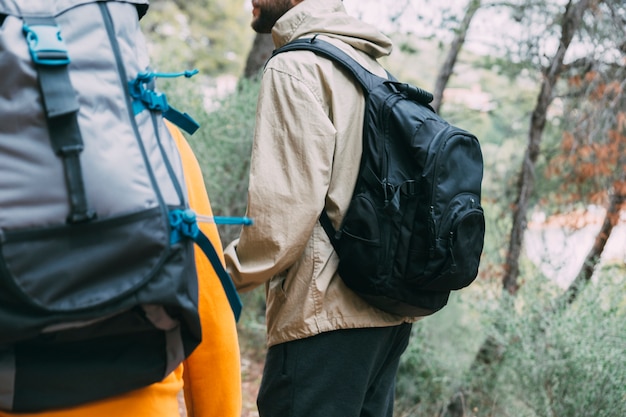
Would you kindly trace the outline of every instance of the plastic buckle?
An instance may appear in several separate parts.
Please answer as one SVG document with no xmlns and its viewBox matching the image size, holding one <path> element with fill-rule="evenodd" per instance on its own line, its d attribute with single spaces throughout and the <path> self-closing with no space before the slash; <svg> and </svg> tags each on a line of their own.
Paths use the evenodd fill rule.
<svg viewBox="0 0 626 417">
<path fill-rule="evenodd" d="M 60 29 L 58 25 L 33 25 L 29 26 L 25 24 L 23 28 L 29 48 L 31 56 L 35 64 L 47 66 L 61 66 L 68 65 L 70 61 L 66 45 L 61 36 Z"/>
<path fill-rule="evenodd" d="M 150 73 L 139 73 L 135 79 L 128 82 L 131 97 L 142 102 L 145 107 L 152 110 L 157 110 L 162 112 L 166 112 L 170 108 L 166 98 L 165 94 L 157 92 L 147 87 L 154 79 L 154 75 Z"/>
<path fill-rule="evenodd" d="M 165 94 L 154 91 L 144 90 L 142 96 L 141 100 L 146 104 L 149 109 L 165 112 L 170 108 L 166 98 Z"/>
<path fill-rule="evenodd" d="M 184 235 L 195 239 L 199 232 L 199 229 L 197 224 L 196 217 L 195 213 L 189 209 L 185 209 L 187 210 L 182 211 L 182 223 L 181 230 Z"/>
<path fill-rule="evenodd" d="M 155 78 L 160 77 L 172 78 L 182 76 L 189 78 L 196 74 L 199 70 L 191 70 L 177 73 L 165 73 L 143 72 L 138 73 L 136 78 L 128 82 L 129 90 L 131 96 L 134 100 L 132 105 L 134 114 L 137 115 L 145 109 L 160 111 L 164 117 L 176 125 L 190 134 L 193 134 L 200 126 L 193 118 L 186 113 L 182 113 L 169 105 L 165 94 L 155 91 L 153 82 Z"/>
<path fill-rule="evenodd" d="M 185 210 L 173 210 L 169 212 L 169 218 L 171 229 L 170 243 L 174 244 L 181 240 L 184 237 L 195 239 L 199 233 L 199 229 L 196 220 L 196 215 L 192 210 L 189 209 Z"/>
</svg>

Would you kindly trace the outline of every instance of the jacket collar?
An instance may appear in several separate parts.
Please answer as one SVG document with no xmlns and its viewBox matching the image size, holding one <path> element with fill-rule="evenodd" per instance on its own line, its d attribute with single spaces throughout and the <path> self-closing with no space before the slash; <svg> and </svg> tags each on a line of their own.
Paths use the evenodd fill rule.
<svg viewBox="0 0 626 417">
<path fill-rule="evenodd" d="M 272 31 L 272 37 L 276 48 L 298 38 L 317 34 L 321 34 L 338 39 L 376 58 L 391 54 L 392 44 L 390 39 L 381 33 L 374 27 L 348 14 L 341 0 L 304 0 L 285 13 L 275 24 Z"/>
</svg>

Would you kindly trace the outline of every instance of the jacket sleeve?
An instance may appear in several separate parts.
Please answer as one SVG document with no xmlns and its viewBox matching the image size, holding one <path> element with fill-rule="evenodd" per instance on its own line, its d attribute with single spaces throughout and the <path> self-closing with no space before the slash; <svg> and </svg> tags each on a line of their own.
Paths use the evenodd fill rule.
<svg viewBox="0 0 626 417">
<path fill-rule="evenodd" d="M 240 356 L 235 319 L 219 279 L 205 255 L 196 246 L 196 266 L 198 275 L 199 297 L 199 308 L 203 337 L 202 342 L 184 363 L 184 392 L 186 408 L 190 417 L 240 417 L 242 406 Z M 168 124 L 170 131 L 175 139 L 181 155 L 191 208 L 198 214 L 212 216 L 212 211 L 199 165 L 190 147 L 179 130 Z M 222 247 L 215 224 L 200 223 L 200 227 L 210 240 L 223 260 Z"/>
<path fill-rule="evenodd" d="M 259 95 L 254 140 L 251 159 L 247 215 L 253 219 L 254 225 L 243 228 L 239 239 L 229 245 L 225 251 L 226 263 L 238 289 L 242 291 L 251 290 L 286 270 L 300 258 L 323 208 L 330 178 L 336 131 L 328 116 L 328 112 L 320 96 L 298 77 L 273 68 L 268 68 L 264 74 Z"/>
</svg>

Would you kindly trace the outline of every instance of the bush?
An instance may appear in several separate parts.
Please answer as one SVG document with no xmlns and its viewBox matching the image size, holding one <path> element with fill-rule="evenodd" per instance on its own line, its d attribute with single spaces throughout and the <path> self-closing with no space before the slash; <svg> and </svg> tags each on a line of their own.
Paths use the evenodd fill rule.
<svg viewBox="0 0 626 417">
<path fill-rule="evenodd" d="M 206 184 L 211 200 L 213 210 L 216 215 L 229 216 L 243 216 L 246 210 L 249 167 L 259 85 L 258 81 L 252 81 L 244 79 L 240 81 L 235 91 L 220 101 L 217 109 L 209 113 L 201 112 L 200 121 L 203 126 L 198 133 L 189 138 L 190 143 L 197 155 L 202 167 Z M 220 227 L 220 232 L 223 242 L 227 243 L 239 235 L 239 227 Z"/>
<path fill-rule="evenodd" d="M 625 309 L 623 298 L 614 296 L 625 292 L 624 268 L 616 276 L 614 267 L 601 273 L 599 282 L 589 285 L 574 304 L 561 311 L 552 312 L 551 306 L 534 302 L 540 295 L 529 298 L 523 312 L 511 315 L 507 328 L 506 339 L 510 341 L 499 378 L 498 389 L 493 395 L 501 398 L 501 406 L 507 412 L 502 416 L 529 417 L 574 416 L 579 417 L 612 417 L 626 415 L 626 368 L 624 364 L 624 350 L 626 346 Z M 621 282 L 614 283 L 614 276 L 621 277 Z"/>
<path fill-rule="evenodd" d="M 526 279 L 523 287 L 514 298 L 504 293 L 496 302 L 483 281 L 456 295 L 444 310 L 415 324 L 410 345 L 402 359 L 398 377 L 396 407 L 399 417 L 420 416 L 444 416 L 442 409 L 457 391 L 463 394 L 462 415 L 468 417 L 553 417 L 558 416 L 587 417 L 613 417 L 626 415 L 626 366 L 624 362 L 626 301 L 623 296 L 626 285 L 626 271 L 623 265 L 608 265 L 598 275 L 598 279 L 586 287 L 574 304 L 560 310 L 556 309 L 556 295 L 564 291 L 530 268 L 525 268 Z M 490 340 L 495 348 L 491 361 L 478 362 L 474 361 L 479 345 L 485 340 Z"/>
</svg>

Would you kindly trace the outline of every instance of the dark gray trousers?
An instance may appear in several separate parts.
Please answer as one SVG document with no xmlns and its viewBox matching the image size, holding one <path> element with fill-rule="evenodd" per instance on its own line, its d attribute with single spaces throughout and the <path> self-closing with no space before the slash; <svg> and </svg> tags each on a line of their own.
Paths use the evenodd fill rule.
<svg viewBox="0 0 626 417">
<path fill-rule="evenodd" d="M 391 417 L 393 413 L 395 382 L 400 356 L 407 347 L 411 331 L 411 323 L 390 327 L 338 330 L 324 333 L 311 337 L 269 347 L 257 402 L 260 417 Z"/>
</svg>

